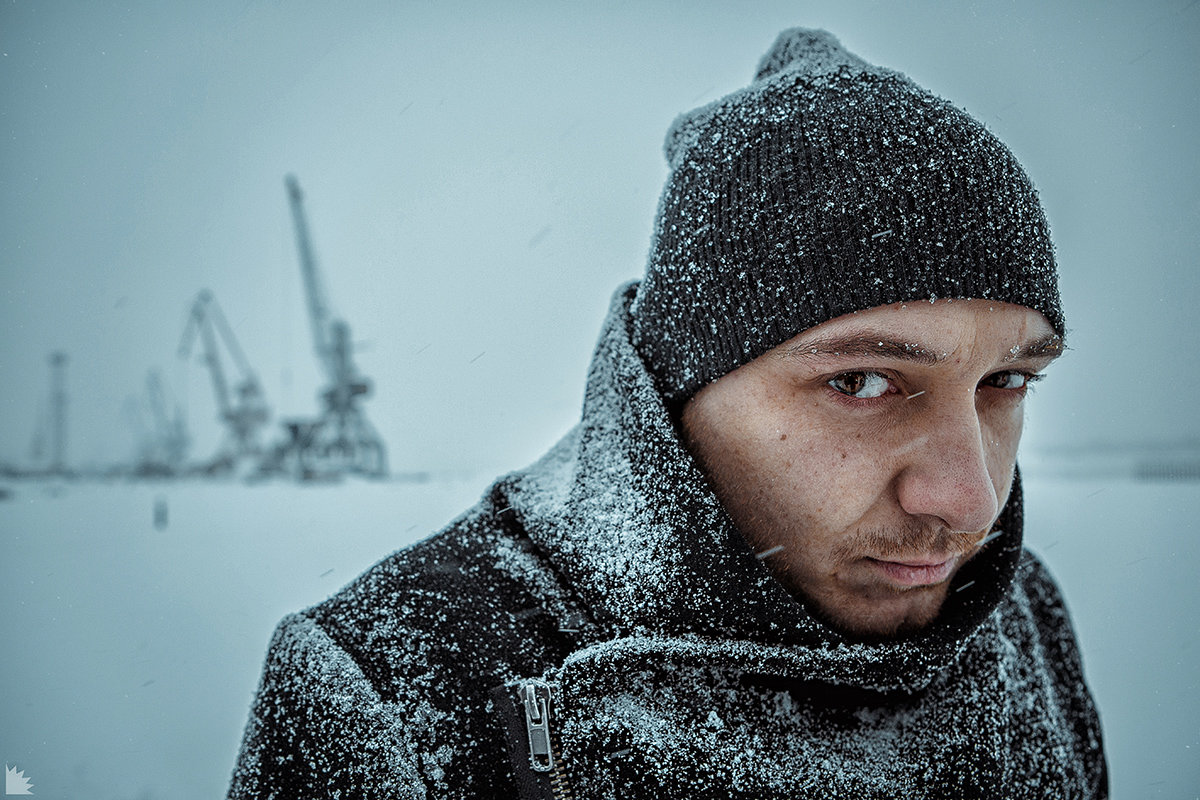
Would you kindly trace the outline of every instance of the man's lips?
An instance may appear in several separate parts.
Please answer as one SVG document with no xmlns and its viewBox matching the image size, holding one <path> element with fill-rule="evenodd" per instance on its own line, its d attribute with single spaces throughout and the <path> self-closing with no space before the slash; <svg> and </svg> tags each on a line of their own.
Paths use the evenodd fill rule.
<svg viewBox="0 0 1200 800">
<path fill-rule="evenodd" d="M 949 579 L 960 559 L 959 555 L 946 556 L 936 555 L 932 556 L 920 556 L 895 560 L 886 560 L 871 558 L 866 559 L 867 563 L 884 576 L 891 583 L 906 587 L 915 587 L 939 584 Z"/>
</svg>

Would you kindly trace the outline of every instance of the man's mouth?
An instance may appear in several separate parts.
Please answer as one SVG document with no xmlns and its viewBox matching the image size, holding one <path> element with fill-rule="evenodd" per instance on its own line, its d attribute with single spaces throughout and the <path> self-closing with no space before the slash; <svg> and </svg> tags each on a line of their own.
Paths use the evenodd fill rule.
<svg viewBox="0 0 1200 800">
<path fill-rule="evenodd" d="M 940 584 L 949 579 L 960 559 L 958 555 L 947 556 L 941 555 L 933 555 L 899 559 L 884 560 L 867 557 L 867 562 L 890 582 L 896 585 L 906 587 L 916 587 Z"/>
</svg>

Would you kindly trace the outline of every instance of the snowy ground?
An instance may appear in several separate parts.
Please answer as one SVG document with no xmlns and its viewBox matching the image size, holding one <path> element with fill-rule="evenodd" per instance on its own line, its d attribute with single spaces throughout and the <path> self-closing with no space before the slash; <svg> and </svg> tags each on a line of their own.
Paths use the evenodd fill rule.
<svg viewBox="0 0 1200 800">
<path fill-rule="evenodd" d="M 482 477 L 424 483 L 346 484 L 326 487 L 148 484 L 85 485 L 7 484 L 12 496 L 0 503 L 0 595 L 3 599 L 3 670 L 0 686 L 0 757 L 33 779 L 35 797 L 101 800 L 222 797 L 271 630 L 281 615 L 320 600 L 382 556 L 444 524 L 476 498 L 487 482 Z M 1200 492 L 1196 483 L 1155 484 L 1116 479 L 1068 480 L 1028 475 L 1029 544 L 1047 560 L 1063 585 L 1082 641 L 1087 671 L 1103 715 L 1115 798 L 1194 797 L 1200 784 L 1200 682 L 1197 677 L 1200 541 Z M 154 527 L 154 505 L 161 500 L 169 510 L 166 527 Z"/>
</svg>

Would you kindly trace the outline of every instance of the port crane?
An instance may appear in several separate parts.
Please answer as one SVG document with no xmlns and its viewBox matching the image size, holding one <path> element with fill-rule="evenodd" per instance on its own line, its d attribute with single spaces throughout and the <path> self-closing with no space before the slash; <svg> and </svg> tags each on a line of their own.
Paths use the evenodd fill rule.
<svg viewBox="0 0 1200 800">
<path fill-rule="evenodd" d="M 168 412 L 169 403 L 159 370 L 152 369 L 147 372 L 144 402 L 130 396 L 125 407 L 126 416 L 137 432 L 139 439 L 137 461 L 133 469 L 134 474 L 143 477 L 169 477 L 178 475 L 183 468 L 190 442 L 183 410 L 177 403 Z M 148 408 L 150 416 L 149 426 L 143 419 L 142 408 Z"/>
<path fill-rule="evenodd" d="M 276 447 L 264 464 L 264 472 L 290 472 L 304 479 L 334 477 L 348 472 L 371 477 L 382 477 L 387 475 L 386 451 L 382 440 L 364 414 L 359 402 L 371 393 L 371 381 L 359 373 L 353 361 L 350 327 L 343 319 L 333 317 L 320 277 L 308 230 L 301 189 L 296 177 L 288 175 L 286 182 L 315 353 L 327 384 L 319 393 L 321 412 L 317 419 L 285 421 L 290 438 Z"/>
<path fill-rule="evenodd" d="M 49 455 L 49 465 L 44 474 L 64 476 L 72 474 L 66 464 L 66 437 L 67 405 L 66 370 L 68 358 L 64 352 L 54 352 L 49 355 L 48 360 L 51 370 L 51 389 L 48 418 L 44 408 L 39 409 L 39 423 L 36 429 L 31 448 L 31 454 L 35 461 L 41 462 Z"/>
<path fill-rule="evenodd" d="M 232 470 L 241 459 L 258 457 L 263 452 L 258 437 L 270 415 L 260 383 L 245 357 L 230 326 L 211 292 L 205 289 L 199 293 L 191 305 L 178 352 L 179 358 L 190 358 L 196 339 L 201 342 L 204 361 L 208 368 L 218 411 L 218 417 L 226 429 L 227 436 L 216 456 L 204 467 L 205 471 L 216 473 Z M 238 380 L 232 392 L 220 354 L 222 345 L 238 372 Z"/>
</svg>

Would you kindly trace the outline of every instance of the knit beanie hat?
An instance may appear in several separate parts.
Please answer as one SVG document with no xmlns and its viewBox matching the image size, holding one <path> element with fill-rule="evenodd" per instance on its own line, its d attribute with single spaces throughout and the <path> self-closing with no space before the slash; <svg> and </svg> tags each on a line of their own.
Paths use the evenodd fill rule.
<svg viewBox="0 0 1200 800">
<path fill-rule="evenodd" d="M 944 298 L 983 298 L 1023 305 L 1041 312 L 1060 335 L 1064 333 L 1055 262 L 1045 216 L 1030 181 L 1010 151 L 976 120 L 896 72 L 865 63 L 823 30 L 788 29 L 762 60 L 752 85 L 676 119 L 664 143 L 670 172 L 660 203 L 647 271 L 631 310 L 633 341 L 668 403 L 682 402 L 708 383 L 813 326 L 846 313 L 898 302 Z"/>
</svg>

